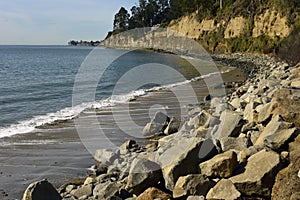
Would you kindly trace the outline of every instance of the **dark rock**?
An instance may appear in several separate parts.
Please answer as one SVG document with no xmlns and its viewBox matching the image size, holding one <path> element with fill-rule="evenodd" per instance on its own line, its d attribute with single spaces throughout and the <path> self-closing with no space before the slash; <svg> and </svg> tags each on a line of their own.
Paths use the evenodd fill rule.
<svg viewBox="0 0 300 200">
<path fill-rule="evenodd" d="M 178 120 L 174 117 L 172 117 L 169 123 L 168 124 L 168 125 L 164 131 L 164 134 L 168 135 L 178 132 L 179 126 L 180 128 L 181 121 Z"/>
<path fill-rule="evenodd" d="M 46 180 L 41 180 L 43 181 L 38 181 L 34 183 L 30 184 L 24 193 L 23 198 L 22 200 L 61 200 L 62 198 L 59 194 L 57 190 L 54 188 L 52 184 L 51 184 Z"/>
</svg>

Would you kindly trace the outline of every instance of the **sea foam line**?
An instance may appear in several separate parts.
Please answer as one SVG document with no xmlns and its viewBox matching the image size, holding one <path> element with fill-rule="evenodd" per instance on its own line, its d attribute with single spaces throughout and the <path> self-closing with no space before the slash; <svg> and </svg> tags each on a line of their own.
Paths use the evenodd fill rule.
<svg viewBox="0 0 300 200">
<path fill-rule="evenodd" d="M 23 134 L 31 132 L 37 129 L 37 127 L 53 123 L 57 121 L 64 121 L 73 119 L 85 110 L 88 109 L 98 109 L 106 107 L 110 107 L 121 103 L 125 103 L 137 97 L 146 95 L 152 92 L 175 87 L 191 83 L 191 82 L 195 81 L 215 75 L 221 72 L 215 72 L 209 74 L 196 77 L 192 79 L 177 83 L 170 84 L 162 86 L 159 86 L 148 89 L 142 89 L 134 91 L 124 95 L 115 95 L 111 97 L 106 99 L 93 102 L 85 103 L 72 107 L 68 107 L 56 112 L 34 117 L 32 119 L 21 121 L 16 124 L 13 124 L 8 127 L 0 128 L 0 138 L 9 137 L 18 134 Z"/>
</svg>

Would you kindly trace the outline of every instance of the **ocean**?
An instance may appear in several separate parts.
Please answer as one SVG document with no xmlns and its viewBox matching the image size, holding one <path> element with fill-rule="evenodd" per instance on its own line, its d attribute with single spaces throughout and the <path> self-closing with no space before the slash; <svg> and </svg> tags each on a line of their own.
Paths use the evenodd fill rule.
<svg viewBox="0 0 300 200">
<path fill-rule="evenodd" d="M 157 86 L 162 86 L 180 82 L 184 82 L 184 79 L 189 80 L 199 75 L 188 63 L 174 55 L 142 51 L 127 51 L 99 48 L 95 49 L 90 47 L 54 46 L 0 46 L 0 138 L 17 134 L 30 132 L 42 125 L 60 120 L 64 120 L 74 118 L 83 110 L 94 105 L 99 105 L 112 96 L 112 90 L 116 96 L 114 87 L 118 80 L 127 72 L 136 66 L 143 65 L 150 63 L 158 63 L 171 66 L 185 76 L 183 80 L 181 77 L 167 76 L 160 80 L 156 79 L 153 84 L 141 85 L 141 88 L 137 88 L 138 93 L 124 83 L 118 90 L 119 100 L 124 101 L 133 96 L 144 94 L 144 90 Z M 76 74 L 84 61 L 93 49 L 99 56 L 94 67 L 101 69 L 96 69 L 104 72 L 98 82 L 94 101 L 76 108 L 72 104 L 72 96 Z M 109 66 L 98 66 L 97 63 L 112 59 L 110 58 L 122 54 L 127 54 L 116 60 Z M 145 79 L 141 76 L 151 76 L 148 74 L 143 75 L 139 75 L 140 80 Z M 86 74 L 86 81 L 90 75 Z M 153 75 L 158 72 L 152 71 Z"/>
<path fill-rule="evenodd" d="M 46 178 L 52 183 L 57 186 L 76 177 L 85 177 L 86 169 L 94 163 L 93 156 L 96 149 L 107 148 L 116 148 L 128 139 L 136 139 L 141 145 L 144 141 L 142 135 L 143 128 L 150 120 L 158 110 L 178 119 L 183 119 L 193 105 L 201 103 L 207 94 L 220 96 L 225 95 L 223 86 L 223 75 L 227 81 L 237 80 L 241 73 L 225 66 L 216 66 L 210 59 L 200 60 L 186 56 L 179 56 L 169 53 L 162 53 L 145 50 L 119 50 L 102 48 L 63 46 L 0 46 L 0 193 L 0 199 L 21 199 L 22 194 L 28 185 L 34 181 Z"/>
</svg>

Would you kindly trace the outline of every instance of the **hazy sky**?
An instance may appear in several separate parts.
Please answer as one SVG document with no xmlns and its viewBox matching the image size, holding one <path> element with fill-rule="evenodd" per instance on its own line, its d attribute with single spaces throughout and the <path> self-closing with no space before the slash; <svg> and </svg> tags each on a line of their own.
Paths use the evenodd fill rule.
<svg viewBox="0 0 300 200">
<path fill-rule="evenodd" d="M 128 9 L 139 1 L 135 0 L 128 0 L 124 1 L 116 0 L 0 0 L 0 44 L 66 44 L 68 40 L 74 39 L 77 40 L 99 40 L 104 38 L 108 31 L 112 29 L 114 14 L 123 6 Z"/>
</svg>

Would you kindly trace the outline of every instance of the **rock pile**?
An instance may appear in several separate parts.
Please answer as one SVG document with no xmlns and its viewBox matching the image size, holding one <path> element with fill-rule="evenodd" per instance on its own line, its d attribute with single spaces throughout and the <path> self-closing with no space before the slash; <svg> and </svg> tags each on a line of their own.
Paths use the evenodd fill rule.
<svg viewBox="0 0 300 200">
<path fill-rule="evenodd" d="M 250 77 L 242 84 L 237 84 L 233 91 L 226 96 L 218 99 L 212 98 L 208 109 L 204 110 L 198 107 L 190 111 L 188 119 L 180 123 L 177 119 L 158 113 L 150 123 L 144 128 L 144 135 L 148 137 L 161 135 L 160 139 L 152 144 L 142 147 L 132 141 L 127 141 L 117 150 L 98 150 L 95 156 L 97 165 L 92 167 L 93 173 L 80 185 L 66 184 L 58 190 L 64 200 L 121 199 L 133 200 L 168 199 L 288 199 L 300 199 L 300 138 L 299 134 L 300 120 L 300 64 L 293 66 L 277 61 L 273 58 L 244 55 L 227 55 L 218 56 L 219 60 L 230 60 L 230 62 L 251 63 L 251 69 L 246 70 Z"/>
</svg>

